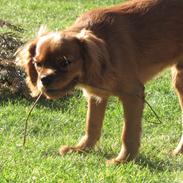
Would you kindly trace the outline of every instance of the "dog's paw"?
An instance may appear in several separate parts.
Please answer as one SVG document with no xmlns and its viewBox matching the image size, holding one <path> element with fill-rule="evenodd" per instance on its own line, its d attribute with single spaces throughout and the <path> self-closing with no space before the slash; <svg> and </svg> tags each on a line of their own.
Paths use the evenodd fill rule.
<svg viewBox="0 0 183 183">
<path fill-rule="evenodd" d="M 76 147 L 62 146 L 59 151 L 59 154 L 62 156 L 66 155 L 64 154 L 69 154 L 75 152 L 79 153 L 83 153 L 87 151 L 87 149 L 83 149 L 78 147 Z"/>
<path fill-rule="evenodd" d="M 128 161 L 121 160 L 121 161 L 114 159 L 109 159 L 111 160 L 106 160 L 106 165 L 109 166 L 114 165 L 118 165 L 126 163 Z"/>
<path fill-rule="evenodd" d="M 63 146 L 59 149 L 59 153 L 62 157 L 63 156 L 68 153 L 72 153 L 73 152 L 73 148 L 68 146 Z"/>
<path fill-rule="evenodd" d="M 120 164 L 120 162 L 119 162 L 114 159 L 109 159 L 111 160 L 106 160 L 106 164 L 107 166 L 116 165 Z"/>
</svg>

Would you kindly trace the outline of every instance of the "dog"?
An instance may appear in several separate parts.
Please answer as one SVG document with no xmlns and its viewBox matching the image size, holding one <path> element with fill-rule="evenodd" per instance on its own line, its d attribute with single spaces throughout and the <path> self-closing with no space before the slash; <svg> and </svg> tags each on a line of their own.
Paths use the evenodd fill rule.
<svg viewBox="0 0 183 183">
<path fill-rule="evenodd" d="M 63 96 L 69 91 L 75 87 L 81 88 L 87 99 L 88 105 L 85 134 L 76 146 L 65 146 L 60 149 L 60 154 L 63 155 L 67 153 L 84 151 L 93 148 L 100 138 L 102 125 L 108 97 L 112 95 L 118 97 L 122 103 L 124 110 L 124 125 L 122 133 L 122 147 L 117 157 L 107 162 L 116 164 L 123 163 L 135 159 L 138 153 L 140 145 L 141 127 L 141 121 L 144 105 L 144 85 L 151 79 L 167 67 L 172 67 L 172 81 L 178 95 L 181 107 L 183 107 L 183 4 L 183 0 L 132 0 L 119 5 L 105 8 L 101 8 L 89 11 L 79 17 L 72 26 L 63 31 L 49 32 L 42 27 L 39 31 L 35 39 L 27 43 L 19 51 L 17 58 L 19 65 L 24 68 L 27 75 L 27 83 L 33 96 L 38 96 L 41 92 L 47 99 L 55 99 Z M 173 152 L 175 155 L 183 153 L 183 135 L 177 147 Z"/>
</svg>

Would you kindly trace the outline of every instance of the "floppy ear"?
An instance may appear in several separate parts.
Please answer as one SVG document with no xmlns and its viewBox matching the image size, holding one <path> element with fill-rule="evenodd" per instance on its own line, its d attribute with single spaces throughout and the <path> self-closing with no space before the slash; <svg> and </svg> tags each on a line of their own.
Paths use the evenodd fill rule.
<svg viewBox="0 0 183 183">
<path fill-rule="evenodd" d="M 108 50 L 107 50 L 105 42 L 101 39 L 97 37 L 90 31 L 83 29 L 77 36 L 77 37 L 79 40 L 81 49 L 81 53 L 84 59 L 84 70 L 87 72 L 85 73 L 91 80 L 94 79 L 102 79 L 105 69 L 109 62 L 109 57 Z"/>
<path fill-rule="evenodd" d="M 37 83 L 37 80 L 38 76 L 37 72 L 33 63 L 33 58 L 35 54 L 36 43 L 35 42 L 31 42 L 26 44 L 22 47 L 17 50 L 16 55 L 16 64 L 24 69 L 24 70 L 26 74 L 26 82 L 28 86 L 31 91 L 31 95 L 34 97 L 38 95 L 39 93 L 39 92 L 36 87 Z"/>
</svg>

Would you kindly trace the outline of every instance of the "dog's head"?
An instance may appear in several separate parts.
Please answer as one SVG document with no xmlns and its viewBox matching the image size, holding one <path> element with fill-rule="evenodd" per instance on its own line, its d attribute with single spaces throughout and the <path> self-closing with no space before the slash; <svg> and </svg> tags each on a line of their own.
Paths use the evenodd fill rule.
<svg viewBox="0 0 183 183">
<path fill-rule="evenodd" d="M 75 33 L 67 31 L 63 32 L 52 32 L 40 31 L 35 39 L 24 46 L 18 52 L 17 60 L 19 65 L 23 67 L 27 75 L 27 83 L 31 91 L 33 96 L 37 96 L 41 91 L 48 98 L 56 98 L 60 97 L 64 95 L 71 89 L 75 87 L 78 83 L 84 79 L 89 78 L 93 79 L 96 77 L 100 77 L 101 73 L 100 73 L 107 56 L 107 51 L 104 42 L 100 39 L 95 36 L 89 31 L 84 30 L 79 33 Z"/>
</svg>

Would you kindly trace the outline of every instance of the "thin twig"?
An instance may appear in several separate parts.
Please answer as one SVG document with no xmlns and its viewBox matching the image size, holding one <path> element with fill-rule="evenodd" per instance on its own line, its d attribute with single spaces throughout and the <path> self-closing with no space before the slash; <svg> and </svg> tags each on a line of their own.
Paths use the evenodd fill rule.
<svg viewBox="0 0 183 183">
<path fill-rule="evenodd" d="M 144 101 L 148 106 L 152 112 L 159 122 L 152 122 L 150 123 L 157 124 L 162 124 L 162 122 L 160 118 L 156 112 L 150 104 L 146 99 L 143 99 Z"/>
<path fill-rule="evenodd" d="M 120 91 L 118 94 L 118 92 L 115 94 L 120 95 L 121 93 L 125 95 L 139 98 L 141 100 L 146 104 L 147 104 L 150 109 L 159 122 L 158 123 L 154 122 L 152 122 L 150 123 L 157 124 L 162 124 L 162 122 L 160 118 L 153 108 L 150 104 L 145 98 L 134 93 L 130 93 L 123 90 L 124 91 Z M 92 85 L 92 84 L 89 85 L 99 89 L 104 90 L 107 92 L 111 92 L 110 91 L 104 88 L 100 87 L 96 86 L 98 87 Z"/>
<path fill-rule="evenodd" d="M 23 146 L 25 146 L 27 134 L 28 122 L 28 120 L 34 108 L 42 95 L 42 92 L 41 92 L 33 104 L 28 114 L 25 122 L 24 135 L 23 142 Z"/>
</svg>

